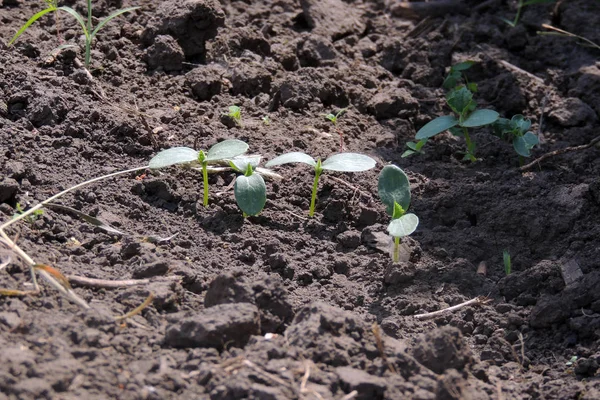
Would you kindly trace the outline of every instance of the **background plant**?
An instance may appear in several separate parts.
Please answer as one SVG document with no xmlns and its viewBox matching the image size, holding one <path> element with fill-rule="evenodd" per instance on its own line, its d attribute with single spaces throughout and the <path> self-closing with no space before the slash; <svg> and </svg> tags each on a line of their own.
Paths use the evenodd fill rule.
<svg viewBox="0 0 600 400">
<path fill-rule="evenodd" d="M 327 114 L 324 115 L 326 119 L 327 119 L 333 123 L 336 130 L 340 137 L 340 152 L 344 152 L 344 147 L 343 134 L 341 130 L 337 127 L 337 123 L 340 116 L 344 114 L 347 110 L 347 108 L 344 108 L 339 110 L 336 114 L 331 113 Z"/>
<path fill-rule="evenodd" d="M 466 153 L 463 159 L 467 160 L 476 161 L 475 152 L 476 146 L 470 137 L 469 128 L 480 127 L 494 123 L 500 115 L 495 111 L 487 109 L 476 109 L 476 103 L 473 98 L 473 94 L 466 86 L 459 86 L 448 93 L 446 97 L 446 103 L 456 115 L 448 115 L 439 117 L 431 121 L 421 128 L 416 134 L 415 139 L 420 140 L 427 139 L 448 130 L 455 135 L 460 136 L 464 136 L 467 149 Z"/>
<path fill-rule="evenodd" d="M 200 164 L 203 177 L 203 205 L 208 206 L 209 187 L 208 182 L 208 165 L 225 161 L 245 153 L 248 149 L 247 143 L 236 139 L 229 139 L 216 144 L 210 148 L 207 152 L 199 151 L 186 147 L 178 147 L 165 150 L 160 152 L 150 160 L 149 166 L 153 169 L 157 169 L 179 164 L 183 164 L 196 163 Z"/>
<path fill-rule="evenodd" d="M 241 119 L 241 109 L 239 106 L 233 105 L 228 107 L 228 111 L 225 115 L 233 120 L 238 126 L 242 126 Z M 264 118 L 263 121 L 264 123 Z"/>
<path fill-rule="evenodd" d="M 512 21 L 508 19 L 504 18 L 499 18 L 503 21 L 512 27 L 516 26 L 520 18 L 522 11 L 523 7 L 530 5 L 539 4 L 544 4 L 553 3 L 557 0 L 518 0 L 517 11 L 515 17 Z"/>
<path fill-rule="evenodd" d="M 87 6 L 88 12 L 87 21 L 75 10 L 66 6 L 57 7 L 57 0 L 47 0 L 46 3 L 49 7 L 35 14 L 22 26 L 8 43 L 9 46 L 13 44 L 28 28 L 40 18 L 46 14 L 53 12 L 63 11 L 73 16 L 82 27 L 85 38 L 85 67 L 88 68 L 90 63 L 91 55 L 91 44 L 98 31 L 104 27 L 109 22 L 120 15 L 141 8 L 138 6 L 130 7 L 119 10 L 113 13 L 104 19 L 94 28 L 92 24 L 92 0 L 87 0 Z"/>
<path fill-rule="evenodd" d="M 393 262 L 399 262 L 399 257 L 400 242 L 402 237 L 412 234 L 418 226 L 419 222 L 418 217 L 414 214 L 406 212 L 410 205 L 411 197 L 409 180 L 405 173 L 398 167 L 394 165 L 388 165 L 383 168 L 380 174 L 378 182 L 378 193 L 381 200 L 386 206 L 386 212 L 393 218 L 387 228 L 388 232 L 394 239 L 394 246 L 392 254 Z"/>
<path fill-rule="evenodd" d="M 493 131 L 495 135 L 505 140 L 512 142 L 514 148 L 516 152 L 520 157 L 520 163 L 523 164 L 522 157 L 531 157 L 531 150 L 535 145 L 539 144 L 539 139 L 533 132 L 529 131 L 531 125 L 531 121 L 522 115 L 518 114 L 513 116 L 510 120 L 505 118 L 499 118 L 493 125 Z"/>
<path fill-rule="evenodd" d="M 376 164 L 375 160 L 365 155 L 354 153 L 343 153 L 335 154 L 322 162 L 319 157 L 316 161 L 313 157 L 301 152 L 290 152 L 277 157 L 266 164 L 266 167 L 270 167 L 280 165 L 291 163 L 302 163 L 307 164 L 314 168 L 315 176 L 312 189 L 312 193 L 309 211 L 309 216 L 313 218 L 316 201 L 319 179 L 323 171 L 351 172 L 362 172 L 374 168 Z"/>
</svg>

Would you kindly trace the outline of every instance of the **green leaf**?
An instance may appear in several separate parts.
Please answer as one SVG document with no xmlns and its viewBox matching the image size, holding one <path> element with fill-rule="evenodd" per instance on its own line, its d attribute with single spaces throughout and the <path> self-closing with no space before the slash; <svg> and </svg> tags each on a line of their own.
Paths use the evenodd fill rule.
<svg viewBox="0 0 600 400">
<path fill-rule="evenodd" d="M 58 8 L 58 9 L 66 12 L 71 15 L 78 21 L 82 28 L 85 36 L 87 37 L 85 38 L 89 38 L 89 33 L 87 29 L 85 20 L 83 18 L 78 12 L 71 8 L 66 6 L 62 6 Z"/>
<path fill-rule="evenodd" d="M 117 11 L 107 17 L 98 24 L 98 25 L 91 34 L 91 38 L 95 37 L 99 30 L 101 29 L 109 22 L 113 19 L 125 13 L 133 11 L 140 8 L 142 8 L 138 6 L 134 6 L 132 7 L 128 7 Z"/>
<path fill-rule="evenodd" d="M 474 93 L 476 93 L 478 91 L 478 87 L 477 83 L 475 83 L 471 82 L 467 84 L 467 89 Z"/>
<path fill-rule="evenodd" d="M 381 200 L 386 206 L 386 211 L 389 215 L 393 215 L 394 203 L 399 204 L 405 211 L 409 208 L 411 197 L 409 180 L 406 174 L 398 167 L 394 165 L 387 165 L 382 170 L 379 176 L 378 185 L 378 193 Z"/>
<path fill-rule="evenodd" d="M 322 169 L 327 170 L 343 172 L 359 172 L 368 170 L 374 168 L 376 164 L 376 161 L 370 157 L 362 154 L 354 153 L 340 153 L 332 156 L 322 162 Z"/>
<path fill-rule="evenodd" d="M 419 219 L 416 215 L 411 213 L 407 213 L 399 218 L 392 220 L 388 226 L 387 230 L 391 236 L 396 237 L 402 237 L 407 236 L 413 233 L 417 228 L 419 223 Z"/>
<path fill-rule="evenodd" d="M 522 135 L 524 134 L 530 129 L 531 125 L 531 121 L 525 118 L 523 115 L 517 114 L 512 117 L 510 123 L 510 127 L 514 130 L 518 132 Z"/>
<path fill-rule="evenodd" d="M 414 154 L 420 153 L 418 152 L 413 150 L 407 149 L 401 156 L 402 158 L 406 158 Z"/>
<path fill-rule="evenodd" d="M 506 118 L 500 118 L 494 122 L 492 127 L 493 129 L 493 134 L 499 137 L 503 138 L 506 132 L 511 132 L 511 126 L 510 122 L 511 121 Z"/>
<path fill-rule="evenodd" d="M 463 86 L 448 93 L 447 98 L 447 103 L 453 111 L 460 115 L 461 115 L 470 110 L 471 106 L 474 104 L 473 99 L 473 94 L 465 87 Z"/>
<path fill-rule="evenodd" d="M 472 67 L 476 62 L 471 60 L 466 60 L 468 61 L 461 62 L 456 64 L 451 67 L 451 70 L 456 71 L 464 71 Z"/>
<path fill-rule="evenodd" d="M 396 202 L 394 202 L 393 206 L 392 219 L 396 219 L 401 217 L 402 216 L 406 213 L 406 211 L 401 205 Z"/>
<path fill-rule="evenodd" d="M 456 87 L 461 77 L 460 71 L 456 71 L 451 69 L 449 73 L 445 79 L 442 85 L 443 88 L 448 90 Z"/>
<path fill-rule="evenodd" d="M 164 168 L 172 165 L 193 162 L 198 160 L 198 153 L 197 151 L 187 147 L 175 147 L 160 152 L 150 160 L 149 165 L 150 169 Z"/>
<path fill-rule="evenodd" d="M 537 136 L 531 132 L 528 132 L 524 135 L 515 137 L 513 141 L 513 146 L 516 152 L 521 156 L 526 157 L 530 157 L 530 151 L 533 147 L 539 143 L 539 140 Z"/>
<path fill-rule="evenodd" d="M 415 138 L 419 140 L 429 138 L 434 136 L 452 127 L 456 126 L 459 122 L 457 118 L 453 116 L 441 116 L 431 121 L 421 128 L 416 134 Z"/>
<path fill-rule="evenodd" d="M 242 175 L 237 177 L 234 187 L 234 192 L 237 204 L 244 213 L 248 215 L 256 215 L 260 213 L 266 204 L 266 186 L 264 180 L 261 175 L 256 173 L 249 176 Z"/>
<path fill-rule="evenodd" d="M 209 149 L 206 156 L 206 160 L 207 162 L 223 160 L 224 159 L 229 159 L 240 155 L 244 153 L 248 150 L 248 144 L 242 141 L 235 139 L 228 139 L 216 144 Z"/>
<path fill-rule="evenodd" d="M 259 155 L 252 155 L 254 156 L 249 156 L 235 157 L 229 161 L 230 166 L 235 170 L 243 173 L 247 170 L 248 166 L 254 169 L 260 164 L 261 156 Z"/>
<path fill-rule="evenodd" d="M 310 156 L 304 153 L 300 152 L 291 152 L 279 156 L 267 162 L 265 166 L 268 168 L 279 165 L 291 163 L 302 163 L 307 164 L 313 167 L 317 166 L 317 162 Z"/>
<path fill-rule="evenodd" d="M 8 46 L 11 46 L 28 28 L 40 18 L 46 14 L 55 11 L 57 11 L 57 8 L 53 7 L 49 7 L 35 14 L 22 26 L 8 43 Z"/>
<path fill-rule="evenodd" d="M 476 110 L 472 113 L 462 122 L 461 126 L 469 128 L 472 127 L 477 127 L 492 124 L 498 119 L 499 115 L 496 111 L 485 109 L 479 109 L 481 110 Z"/>
</svg>

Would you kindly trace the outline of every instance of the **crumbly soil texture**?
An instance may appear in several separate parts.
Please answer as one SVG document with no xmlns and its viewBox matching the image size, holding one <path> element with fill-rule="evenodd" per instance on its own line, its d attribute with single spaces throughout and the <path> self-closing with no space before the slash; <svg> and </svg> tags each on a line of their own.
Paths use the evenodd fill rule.
<svg viewBox="0 0 600 400">
<path fill-rule="evenodd" d="M 404 4 L 374 0 L 290 0 L 266 1 L 168 0 L 94 0 L 93 25 L 122 7 L 141 7 L 106 24 L 93 41 L 89 73 L 82 66 L 85 48 L 80 24 L 68 13 L 48 14 L 30 27 L 12 47 L 5 44 L 44 3 L 31 0 L 0 0 L 0 213 L 3 221 L 67 188 L 95 177 L 146 165 L 160 150 L 181 145 L 204 150 L 224 139 L 239 138 L 266 161 L 291 150 L 323 158 L 340 151 L 340 134 L 346 151 L 365 153 L 378 160 L 376 169 L 357 174 L 325 173 L 320 181 L 315 217 L 307 217 L 314 172 L 304 164 L 276 167 L 283 179 L 267 181 L 267 204 L 260 216 L 244 218 L 234 199 L 234 172 L 210 174 L 210 206 L 202 206 L 202 174 L 192 168 L 143 169 L 82 187 L 54 201 L 104 222 L 103 226 L 88 223 L 75 213 L 54 207 L 6 228 L 7 235 L 37 263 L 51 266 L 70 279 L 74 291 L 90 305 L 87 309 L 68 300 L 39 275 L 39 294 L 13 296 L 33 289 L 29 267 L 3 244 L 0 277 L 0 399 L 600 399 L 600 154 L 597 146 L 564 153 L 522 171 L 514 148 L 484 128 L 474 130 L 478 161 L 463 162 L 464 139 L 444 132 L 427 142 L 423 154 L 402 159 L 406 144 L 425 123 L 448 112 L 442 83 L 450 66 L 463 60 L 476 60 L 466 77 L 478 85 L 477 105 L 498 111 L 504 118 L 523 113 L 541 139 L 530 160 L 552 151 L 587 144 L 600 134 L 600 51 L 570 38 L 541 34 L 545 23 L 600 43 L 600 1 L 574 0 L 527 6 L 514 28 L 501 19 L 515 17 L 517 1 L 438 1 Z M 380 168 L 391 162 L 406 171 L 412 188 L 411 210 L 421 218 L 418 230 L 402 243 L 400 263 L 391 263 L 386 227 L 390 219 L 376 192 Z M 414 316 L 439 310 L 481 297 L 477 303 L 423 319 Z M 64 4 L 87 16 L 86 1 L 65 0 Z M 232 104 L 242 108 L 240 123 L 225 115 Z M 346 107 L 336 126 L 324 116 Z M 510 252 L 513 271 L 505 273 L 503 250 Z M 149 305 L 125 319 L 114 319 L 138 308 L 152 294 Z"/>
</svg>

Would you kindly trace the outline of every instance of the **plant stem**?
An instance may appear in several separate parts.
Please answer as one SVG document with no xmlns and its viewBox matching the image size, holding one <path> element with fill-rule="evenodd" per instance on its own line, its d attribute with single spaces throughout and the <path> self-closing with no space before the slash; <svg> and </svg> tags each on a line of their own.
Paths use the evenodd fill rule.
<svg viewBox="0 0 600 400">
<path fill-rule="evenodd" d="M 313 184 L 311 201 L 310 206 L 309 212 L 309 216 L 312 217 L 314 216 L 315 205 L 319 179 L 322 172 L 322 170 L 316 169 L 315 170 L 315 176 Z"/>
<path fill-rule="evenodd" d="M 472 162 L 477 160 L 476 159 L 473 153 L 473 142 L 472 142 L 467 128 L 463 127 L 463 131 L 467 147 L 467 155 Z"/>
<path fill-rule="evenodd" d="M 400 237 L 394 237 L 394 243 L 393 258 L 393 262 L 396 263 L 399 261 L 399 253 Z"/>
<path fill-rule="evenodd" d="M 204 195 L 203 198 L 203 205 L 207 208 L 209 200 L 208 178 L 207 165 L 208 163 L 204 161 L 203 163 L 202 161 L 203 184 Z"/>
<path fill-rule="evenodd" d="M 86 36 L 85 51 L 85 68 L 88 69 L 90 64 L 91 54 L 91 36 L 90 38 Z"/>
</svg>

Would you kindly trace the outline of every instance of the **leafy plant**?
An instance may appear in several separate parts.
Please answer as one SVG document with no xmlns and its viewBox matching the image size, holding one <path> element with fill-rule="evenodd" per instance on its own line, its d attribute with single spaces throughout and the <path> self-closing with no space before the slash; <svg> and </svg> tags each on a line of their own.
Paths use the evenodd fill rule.
<svg viewBox="0 0 600 400">
<path fill-rule="evenodd" d="M 149 167 L 153 169 L 162 168 L 178 164 L 198 163 L 201 167 L 203 176 L 203 187 L 204 191 L 203 202 L 204 207 L 208 205 L 208 165 L 225 161 L 247 152 L 248 146 L 245 142 L 234 139 L 229 139 L 216 144 L 210 148 L 207 152 L 199 151 L 186 147 L 179 147 L 163 150 L 150 160 Z"/>
<path fill-rule="evenodd" d="M 485 109 L 476 109 L 476 103 L 473 99 L 473 93 L 463 85 L 450 91 L 445 98 L 448 105 L 456 115 L 448 115 L 439 117 L 431 121 L 421 128 L 416 134 L 415 139 L 420 140 L 427 139 L 448 130 L 455 135 L 460 136 L 464 136 L 467 148 L 467 151 L 463 159 L 467 160 L 476 161 L 475 153 L 476 145 L 471 139 L 468 129 L 488 125 L 493 123 L 498 119 L 499 115 L 496 111 Z"/>
<path fill-rule="evenodd" d="M 314 212 L 318 187 L 319 179 L 321 175 L 324 171 L 351 172 L 359 172 L 371 169 L 376 166 L 376 161 L 370 157 L 365 155 L 354 153 L 343 153 L 335 154 L 322 162 L 319 157 L 316 161 L 313 157 L 301 152 L 290 152 L 277 157 L 267 163 L 265 167 L 269 167 L 291 163 L 302 163 L 307 164 L 314 168 L 315 172 L 315 176 L 313 184 L 309 214 L 310 218 L 314 216 Z"/>
<path fill-rule="evenodd" d="M 224 115 L 229 117 L 239 126 L 241 126 L 241 109 L 239 106 L 233 105 L 228 107 L 228 113 Z M 264 118 L 263 121 L 264 123 Z"/>
<path fill-rule="evenodd" d="M 529 5 L 540 4 L 554 3 L 556 0 L 519 0 L 518 3 L 517 7 L 517 11 L 515 17 L 512 21 L 505 18 L 499 18 L 503 21 L 509 25 L 514 28 L 517 24 L 520 18 L 523 6 L 524 7 Z"/>
<path fill-rule="evenodd" d="M 339 110 L 336 114 L 328 113 L 330 114 L 325 114 L 324 117 L 333 123 L 336 130 L 340 136 L 340 152 L 343 152 L 343 144 L 344 144 L 342 131 L 337 127 L 337 123 L 340 116 L 347 111 L 347 107 Z"/>
<path fill-rule="evenodd" d="M 506 275 L 510 275 L 512 271 L 511 257 L 509 252 L 508 250 L 504 250 L 503 253 L 503 260 L 505 272 Z"/>
<path fill-rule="evenodd" d="M 43 210 L 41 209 L 36 209 L 30 214 L 24 217 L 25 221 L 32 223 L 36 221 L 38 219 L 43 215 Z M 20 203 L 16 203 L 16 212 L 13 216 L 13 218 L 15 218 L 25 213 L 25 211 L 23 207 Z"/>
<path fill-rule="evenodd" d="M 394 247 L 392 255 L 393 262 L 399 262 L 399 251 L 401 238 L 412 234 L 416 229 L 419 223 L 419 219 L 415 214 L 406 212 L 409 208 L 411 199 L 410 186 L 407 175 L 400 168 L 394 165 L 387 165 L 382 170 L 379 177 L 378 186 L 378 193 L 382 202 L 386 205 L 386 212 L 393 218 L 387 228 L 388 232 L 394 239 Z"/>
<path fill-rule="evenodd" d="M 463 62 L 458 63 L 452 66 L 442 85 L 443 88 L 449 90 L 456 88 L 460 83 L 461 79 L 465 81 L 466 87 L 472 92 L 477 92 L 477 83 L 469 83 L 465 73 L 465 71 L 472 67 L 475 63 L 475 61 L 468 60 Z"/>
<path fill-rule="evenodd" d="M 520 157 L 522 165 L 522 157 L 530 157 L 532 148 L 539 143 L 539 139 L 533 132 L 529 131 L 531 125 L 531 121 L 522 115 L 518 114 L 513 116 L 510 120 L 505 118 L 499 118 L 493 125 L 493 131 L 495 135 L 507 141 L 511 141 L 515 150 Z"/>
<path fill-rule="evenodd" d="M 423 154 L 422 147 L 426 144 L 427 140 L 428 139 L 422 139 L 415 143 L 416 142 L 410 142 L 406 143 L 406 147 L 408 147 L 408 149 L 401 155 L 402 159 L 410 156 L 414 154 Z"/>
<path fill-rule="evenodd" d="M 87 0 L 87 8 L 88 10 L 87 21 L 75 10 L 66 6 L 57 7 L 57 0 L 47 0 L 46 3 L 48 7 L 32 16 L 17 32 L 9 42 L 8 45 L 12 45 L 28 28 L 40 18 L 46 14 L 53 12 L 63 11 L 73 16 L 82 27 L 85 38 L 85 67 L 88 68 L 90 63 L 91 53 L 91 44 L 98 31 L 104 27 L 109 22 L 122 14 L 133 11 L 141 7 L 138 6 L 129 7 L 116 11 L 104 19 L 94 28 L 92 24 L 92 0 Z"/>
<path fill-rule="evenodd" d="M 230 166 L 235 170 L 243 174 L 237 177 L 234 186 L 234 192 L 236 201 L 244 216 L 245 217 L 259 214 L 263 209 L 266 203 L 266 184 L 261 174 L 256 172 L 260 160 L 260 156 L 253 157 L 251 156 L 230 160 Z"/>
</svg>

